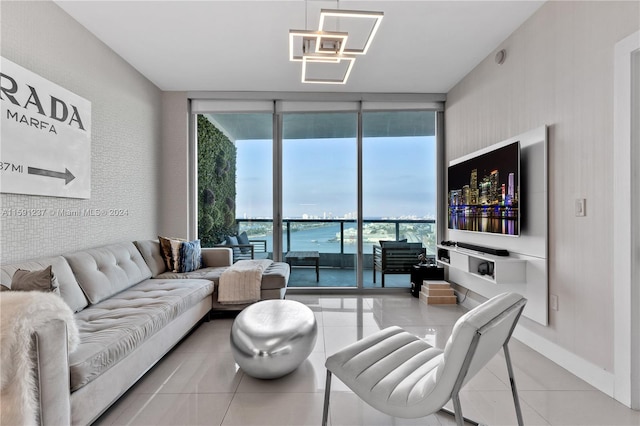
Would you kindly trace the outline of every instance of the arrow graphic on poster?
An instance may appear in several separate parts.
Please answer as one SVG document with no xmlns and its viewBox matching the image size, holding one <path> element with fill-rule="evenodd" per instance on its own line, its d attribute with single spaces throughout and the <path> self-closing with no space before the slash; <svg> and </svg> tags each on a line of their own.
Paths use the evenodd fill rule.
<svg viewBox="0 0 640 426">
<path fill-rule="evenodd" d="M 28 167 L 28 174 L 38 175 L 43 176 L 57 178 L 65 180 L 65 186 L 70 182 L 76 178 L 69 170 L 65 168 L 65 172 L 59 172 L 43 169 L 31 167 Z"/>
</svg>

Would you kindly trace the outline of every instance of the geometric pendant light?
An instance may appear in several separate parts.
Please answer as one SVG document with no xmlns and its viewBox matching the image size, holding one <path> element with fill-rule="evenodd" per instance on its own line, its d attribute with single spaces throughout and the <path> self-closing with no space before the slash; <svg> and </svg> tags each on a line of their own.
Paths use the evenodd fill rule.
<svg viewBox="0 0 640 426">
<path fill-rule="evenodd" d="M 301 81 L 305 83 L 342 84 L 346 83 L 353 67 L 357 55 L 362 55 L 366 54 L 379 27 L 384 14 L 380 12 L 344 10 L 321 9 L 318 31 L 308 30 L 289 30 L 289 60 L 296 62 L 302 62 L 302 74 Z M 325 31 L 324 28 L 328 26 L 330 21 L 336 21 L 342 27 L 349 28 L 351 22 L 357 28 L 362 28 L 363 20 L 368 20 L 370 29 L 362 46 L 350 46 L 349 32 L 337 31 Z M 318 77 L 310 77 L 310 68 L 323 69 L 335 68 L 338 72 L 337 76 L 329 77 L 324 76 Z"/>
</svg>

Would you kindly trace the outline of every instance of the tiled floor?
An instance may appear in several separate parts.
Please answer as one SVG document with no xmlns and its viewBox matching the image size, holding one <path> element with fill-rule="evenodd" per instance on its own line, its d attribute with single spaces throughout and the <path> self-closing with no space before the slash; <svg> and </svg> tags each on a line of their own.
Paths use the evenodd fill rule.
<svg viewBox="0 0 640 426">
<path fill-rule="evenodd" d="M 349 343 L 390 325 L 399 325 L 441 348 L 445 345 L 454 323 L 464 311 L 460 306 L 427 306 L 408 295 L 355 296 L 327 296 L 293 295 L 287 298 L 305 303 L 315 312 L 319 327 L 318 339 L 313 353 L 296 371 L 282 378 L 273 380 L 258 380 L 245 375 L 236 365 L 230 352 L 229 335 L 232 319 L 218 319 L 203 324 L 153 369 L 95 424 L 100 425 L 317 425 L 321 423 L 325 378 L 324 362 L 327 356 Z M 510 347 L 526 425 L 640 425 L 640 412 L 628 409 L 519 342 L 512 340 Z M 464 389 L 460 396 L 464 415 L 489 425 L 514 425 L 516 420 L 503 356 L 500 352 Z M 441 413 L 414 420 L 389 417 L 367 406 L 335 378 L 332 386 L 330 425 L 454 425 L 453 419 Z"/>
</svg>

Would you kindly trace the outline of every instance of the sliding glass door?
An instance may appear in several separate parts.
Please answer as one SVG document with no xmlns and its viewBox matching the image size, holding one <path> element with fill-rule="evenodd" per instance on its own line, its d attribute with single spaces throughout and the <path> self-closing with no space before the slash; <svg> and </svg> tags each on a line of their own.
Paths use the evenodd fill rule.
<svg viewBox="0 0 640 426">
<path fill-rule="evenodd" d="M 225 243 L 228 237 L 245 234 L 252 244 L 252 257 L 286 261 L 292 266 L 289 287 L 410 288 L 409 270 L 393 271 L 375 268 L 374 251 L 381 241 L 405 242 L 418 246 L 429 256 L 435 255 L 437 185 L 435 111 L 410 109 L 382 109 L 380 103 L 355 102 L 241 101 L 202 101 L 191 104 L 197 119 L 197 210 L 198 235 L 205 247 Z M 245 250 L 235 250 L 234 259 L 247 258 Z"/>
<path fill-rule="evenodd" d="M 283 113 L 282 128 L 282 183 L 283 257 L 292 267 L 290 287 L 356 287 L 356 275 L 357 165 L 357 113 L 342 113 L 321 112 L 317 113 Z"/>
<path fill-rule="evenodd" d="M 435 111 L 386 111 L 382 112 L 364 112 L 362 117 L 363 139 L 362 157 L 363 161 L 363 250 L 365 261 L 364 287 L 403 287 L 410 287 L 409 267 L 412 261 L 417 264 L 419 259 L 408 259 L 405 265 L 393 265 L 387 270 L 387 265 L 382 265 L 382 257 L 386 254 L 380 245 L 385 241 L 405 241 L 413 244 L 411 250 L 420 246 L 428 255 L 435 256 L 436 234 L 435 222 L 436 216 L 436 191 L 437 187 L 435 121 Z M 374 248 L 377 255 L 374 260 Z M 374 268 L 374 261 L 379 267 Z"/>
</svg>

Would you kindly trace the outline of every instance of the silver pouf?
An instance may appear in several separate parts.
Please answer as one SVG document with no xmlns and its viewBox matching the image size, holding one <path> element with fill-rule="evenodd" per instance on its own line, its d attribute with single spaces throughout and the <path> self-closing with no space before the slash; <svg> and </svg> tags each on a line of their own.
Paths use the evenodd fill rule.
<svg viewBox="0 0 640 426">
<path fill-rule="evenodd" d="M 238 314 L 232 326 L 231 333 L 231 349 L 235 360 L 244 372 L 253 377 L 263 379 L 271 379 L 283 376 L 293 371 L 307 358 L 314 348 L 317 336 L 317 325 L 315 317 L 311 309 L 299 302 L 287 300 L 264 300 L 251 305 Z"/>
</svg>

